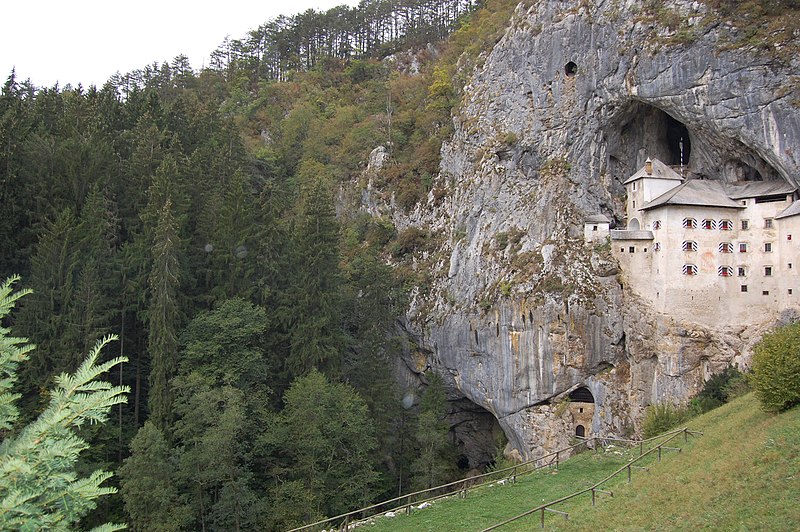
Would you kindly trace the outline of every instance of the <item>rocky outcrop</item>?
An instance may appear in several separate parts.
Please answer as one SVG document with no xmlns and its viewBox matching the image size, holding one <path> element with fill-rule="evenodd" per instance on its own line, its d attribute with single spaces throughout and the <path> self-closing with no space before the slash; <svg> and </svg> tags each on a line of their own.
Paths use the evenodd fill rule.
<svg viewBox="0 0 800 532">
<path fill-rule="evenodd" d="M 790 77 L 799 65 L 782 63 L 772 53 L 723 47 L 724 21 L 710 25 L 702 3 L 669 1 L 661 11 L 679 15 L 680 23 L 671 29 L 631 1 L 574 1 L 541 1 L 527 9 L 520 5 L 507 31 L 466 85 L 452 138 L 444 147 L 437 187 L 448 194 L 430 199 L 409 216 L 394 212 L 397 227 L 416 225 L 443 237 L 438 250 L 415 258 L 414 267 L 432 269 L 432 289 L 415 293 L 407 324 L 416 340 L 414 372 L 429 366 L 444 375 L 454 398 L 466 398 L 495 416 L 514 447 L 527 458 L 566 443 L 574 433 L 569 411 L 559 404 L 577 386 L 589 387 L 597 403 L 589 434 L 631 434 L 645 405 L 662 400 L 681 401 L 697 391 L 706 377 L 733 362 L 746 363 L 751 344 L 776 316 L 757 316 L 737 329 L 714 329 L 656 313 L 626 288 L 607 249 L 583 243 L 583 219 L 599 212 L 620 224 L 624 215 L 622 182 L 651 156 L 672 164 L 683 164 L 688 175 L 733 181 L 747 178 L 800 180 L 800 99 Z"/>
</svg>

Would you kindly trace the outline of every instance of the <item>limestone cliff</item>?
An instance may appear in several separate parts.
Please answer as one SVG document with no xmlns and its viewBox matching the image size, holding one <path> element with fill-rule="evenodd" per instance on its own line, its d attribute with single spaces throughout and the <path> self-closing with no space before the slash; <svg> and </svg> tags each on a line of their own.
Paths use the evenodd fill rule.
<svg viewBox="0 0 800 532">
<path fill-rule="evenodd" d="M 417 226 L 439 237 L 436 248 L 414 258 L 416 268 L 431 268 L 430 288 L 416 292 L 408 316 L 408 333 L 415 338 L 407 366 L 417 372 L 428 366 L 446 377 L 453 398 L 465 398 L 494 415 L 515 448 L 528 458 L 565 443 L 575 434 L 571 412 L 559 403 L 578 386 L 589 387 L 597 403 L 590 430 L 591 434 L 631 434 L 645 405 L 662 400 L 682 400 L 698 390 L 704 378 L 731 362 L 746 363 L 750 346 L 779 316 L 759 316 L 735 329 L 715 329 L 657 314 L 630 292 L 607 249 L 583 245 L 583 219 L 596 212 L 623 224 L 623 181 L 651 156 L 676 165 L 683 160 L 690 175 L 717 179 L 785 179 L 797 185 L 800 180 L 800 116 L 796 53 L 724 45 L 733 30 L 725 21 L 710 22 L 702 2 L 668 1 L 659 15 L 671 14 L 670 24 L 640 8 L 641 2 L 614 0 L 589 1 L 538 1 L 528 8 L 521 4 L 505 34 L 471 77 L 454 120 L 455 133 L 445 146 L 434 193 L 410 215 L 392 212 L 398 229 Z"/>
</svg>

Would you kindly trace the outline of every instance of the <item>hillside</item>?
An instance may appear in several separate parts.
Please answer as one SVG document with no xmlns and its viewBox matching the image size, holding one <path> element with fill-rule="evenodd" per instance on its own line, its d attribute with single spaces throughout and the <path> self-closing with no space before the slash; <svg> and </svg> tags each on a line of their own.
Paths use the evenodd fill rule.
<svg viewBox="0 0 800 532">
<path fill-rule="evenodd" d="M 681 445 L 682 453 L 666 453 L 661 463 L 649 464 L 650 472 L 635 471 L 632 484 L 627 485 L 624 474 L 608 484 L 614 498 L 602 497 L 593 509 L 588 496 L 577 498 L 554 508 L 569 513 L 569 521 L 555 514 L 546 515 L 546 528 L 552 530 L 638 530 L 655 529 L 688 530 L 699 528 L 726 530 L 793 530 L 800 521 L 800 408 L 778 415 L 761 412 L 754 396 L 749 394 L 693 420 L 688 426 L 705 434 Z M 514 485 L 483 488 L 470 493 L 468 500 L 450 499 L 407 517 L 380 520 L 368 530 L 479 530 L 519 514 L 542 503 L 568 494 L 599 480 L 625 460 L 615 453 L 606 453 L 601 460 L 593 453 L 584 453 L 562 464 L 559 472 L 532 475 Z M 536 514 L 498 530 L 529 530 L 539 522 Z"/>
</svg>

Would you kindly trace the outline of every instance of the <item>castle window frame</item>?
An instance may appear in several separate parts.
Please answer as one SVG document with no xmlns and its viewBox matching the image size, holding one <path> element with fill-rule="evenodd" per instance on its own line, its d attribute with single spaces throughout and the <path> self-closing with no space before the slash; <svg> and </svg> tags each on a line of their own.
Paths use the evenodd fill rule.
<svg viewBox="0 0 800 532">
<path fill-rule="evenodd" d="M 737 276 L 740 277 L 746 277 L 746 274 L 747 270 L 745 266 L 738 266 L 737 269 Z"/>
<path fill-rule="evenodd" d="M 659 220 L 654 220 L 652 224 L 652 228 L 653 230 L 657 230 L 661 229 L 661 221 Z M 788 238 L 791 239 L 791 237 Z"/>
<path fill-rule="evenodd" d="M 712 230 L 716 229 L 717 225 L 717 224 L 716 220 L 712 219 L 704 219 L 702 222 L 702 228 L 705 230 Z"/>
<path fill-rule="evenodd" d="M 720 253 L 733 253 L 733 244 L 730 242 L 721 242 L 718 247 Z"/>
<path fill-rule="evenodd" d="M 764 276 L 767 277 L 771 277 L 773 274 L 773 267 L 771 266 L 764 266 Z"/>
<path fill-rule="evenodd" d="M 696 229 L 697 227 L 697 222 L 695 218 L 687 217 L 688 218 L 684 218 L 682 224 L 683 228 L 690 229 Z"/>
<path fill-rule="evenodd" d="M 653 251 L 655 252 L 659 252 L 661 250 L 661 246 L 660 242 L 655 242 L 653 247 Z"/>
<path fill-rule="evenodd" d="M 722 277 L 732 277 L 733 275 L 733 268 L 730 266 L 719 266 L 718 269 L 718 275 Z"/>
<path fill-rule="evenodd" d="M 744 293 L 748 292 L 748 285 L 740 285 L 740 291 Z"/>
<path fill-rule="evenodd" d="M 739 245 L 739 253 L 747 253 L 748 249 L 748 244 L 745 242 L 740 242 Z"/>
<path fill-rule="evenodd" d="M 767 242 L 765 243 L 764 244 L 764 252 L 766 253 L 770 253 L 773 251 L 772 248 L 772 244 L 771 242 Z"/>
<path fill-rule="evenodd" d="M 771 218 L 765 218 L 764 221 L 764 228 L 767 229 L 772 229 L 773 227 L 773 219 Z"/>
<path fill-rule="evenodd" d="M 749 230 L 749 220 L 741 220 L 741 230 Z"/>
<path fill-rule="evenodd" d="M 697 266 L 693 264 L 684 264 L 682 269 L 683 275 L 691 276 L 696 275 L 697 275 L 698 269 L 697 271 Z"/>
<path fill-rule="evenodd" d="M 688 241 L 683 241 L 682 246 L 682 250 L 686 252 L 696 252 L 698 249 L 698 245 L 696 241 L 686 240 Z"/>
<path fill-rule="evenodd" d="M 733 223 L 731 220 L 727 219 L 723 219 L 719 221 L 718 226 L 720 230 L 729 231 L 733 229 Z"/>
</svg>

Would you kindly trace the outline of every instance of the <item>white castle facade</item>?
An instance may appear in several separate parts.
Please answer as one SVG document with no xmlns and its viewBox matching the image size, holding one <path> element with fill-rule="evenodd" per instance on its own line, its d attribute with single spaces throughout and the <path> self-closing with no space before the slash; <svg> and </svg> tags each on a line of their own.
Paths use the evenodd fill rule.
<svg viewBox="0 0 800 532">
<path fill-rule="evenodd" d="M 586 242 L 610 242 L 613 254 L 619 261 L 623 274 L 623 281 L 637 294 L 647 300 L 659 311 L 700 323 L 717 326 L 750 324 L 776 318 L 781 311 L 800 305 L 800 202 L 797 188 L 784 181 L 754 181 L 731 183 L 713 180 L 685 179 L 663 162 L 648 159 L 644 166 L 625 182 L 627 197 L 626 204 L 627 230 L 609 230 L 609 221 L 602 215 L 590 216 L 585 223 Z"/>
</svg>

